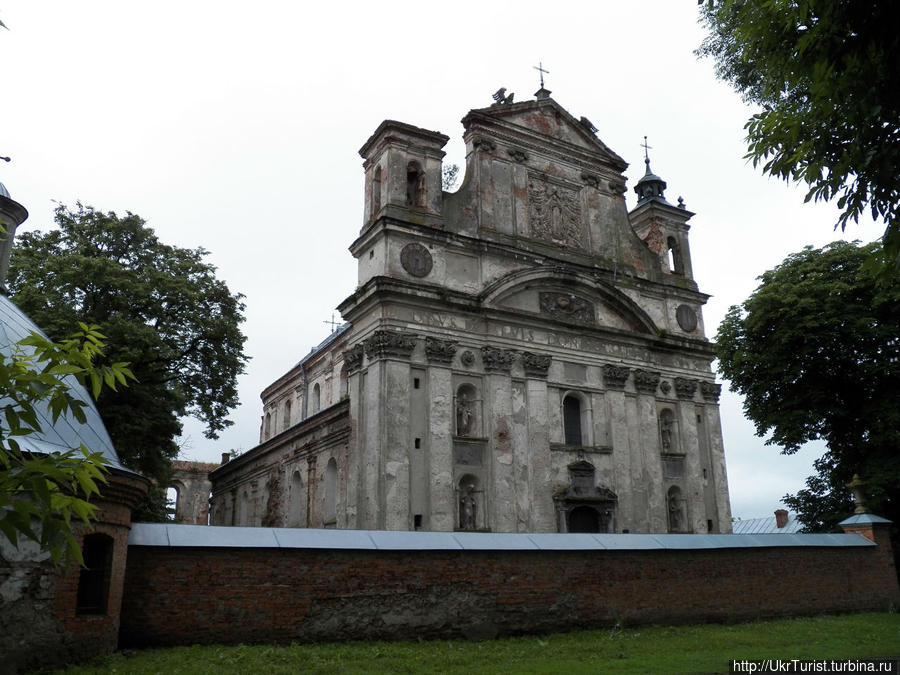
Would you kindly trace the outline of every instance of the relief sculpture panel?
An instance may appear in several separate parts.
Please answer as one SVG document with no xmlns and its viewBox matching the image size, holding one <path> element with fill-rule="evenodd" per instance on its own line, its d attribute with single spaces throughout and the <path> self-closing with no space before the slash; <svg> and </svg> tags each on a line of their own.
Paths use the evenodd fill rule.
<svg viewBox="0 0 900 675">
<path fill-rule="evenodd" d="M 532 237 L 558 245 L 583 250 L 586 250 L 581 205 L 577 191 L 532 176 L 529 182 L 528 190 L 529 224 Z"/>
</svg>

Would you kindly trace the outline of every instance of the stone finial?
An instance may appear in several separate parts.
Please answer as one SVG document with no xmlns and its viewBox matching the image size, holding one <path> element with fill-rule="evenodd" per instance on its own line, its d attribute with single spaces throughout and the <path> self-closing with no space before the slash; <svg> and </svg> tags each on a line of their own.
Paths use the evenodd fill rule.
<svg viewBox="0 0 900 675">
<path fill-rule="evenodd" d="M 629 368 L 606 363 L 603 367 L 603 377 L 604 383 L 607 389 L 624 390 L 628 378 L 631 372 Z"/>
<path fill-rule="evenodd" d="M 862 481 L 858 474 L 854 474 L 851 482 L 846 486 L 852 489 L 855 506 L 854 514 L 864 514 L 868 513 L 868 509 L 865 503 L 865 494 L 864 489 L 866 482 Z"/>
<path fill-rule="evenodd" d="M 715 403 L 718 402 L 721 393 L 722 385 L 717 383 L 704 381 L 700 381 L 699 386 L 701 395 L 706 401 Z"/>
<path fill-rule="evenodd" d="M 364 353 L 364 347 L 362 343 L 360 343 L 343 352 L 344 363 L 345 363 L 348 375 L 349 375 L 357 371 L 361 366 Z"/>
<path fill-rule="evenodd" d="M 442 364 L 450 364 L 454 358 L 457 348 L 457 342 L 450 340 L 443 340 L 431 337 L 426 337 L 425 344 L 425 351 L 427 359 L 431 362 Z"/>
<path fill-rule="evenodd" d="M 376 330 L 371 336 L 364 341 L 365 354 L 371 359 L 389 357 L 396 357 L 409 358 L 416 344 L 415 336 L 411 334 L 388 330 Z"/>
<path fill-rule="evenodd" d="M 674 386 L 677 398 L 685 400 L 690 400 L 694 398 L 694 395 L 698 387 L 698 380 L 676 377 L 674 380 Z"/>
<path fill-rule="evenodd" d="M 490 346 L 485 346 L 481 348 L 483 365 L 486 372 L 498 372 L 509 373 L 513 362 L 516 356 L 516 351 L 501 349 Z"/>
<path fill-rule="evenodd" d="M 545 378 L 552 360 L 549 355 L 536 354 L 529 352 L 522 352 L 522 362 L 526 377 L 532 377 Z"/>
<path fill-rule="evenodd" d="M 661 378 L 661 373 L 636 369 L 634 372 L 634 382 L 636 390 L 640 393 L 651 394 L 655 394 Z"/>
</svg>

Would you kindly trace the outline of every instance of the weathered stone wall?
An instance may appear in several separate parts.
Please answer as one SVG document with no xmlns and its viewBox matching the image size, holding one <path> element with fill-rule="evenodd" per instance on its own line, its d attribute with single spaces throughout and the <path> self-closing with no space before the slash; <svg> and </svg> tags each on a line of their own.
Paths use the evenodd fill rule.
<svg viewBox="0 0 900 675">
<path fill-rule="evenodd" d="M 619 621 L 627 624 L 749 620 L 763 617 L 870 610 L 883 611 L 900 601 L 895 568 L 884 546 L 791 546 L 678 550 L 430 550 L 418 550 L 412 543 L 412 550 L 361 550 L 278 548 L 212 548 L 131 546 L 120 637 L 122 646 L 137 647 L 201 643 L 291 642 L 452 637 L 488 637 L 606 627 Z M 740 535 L 717 535 L 719 541 Z M 771 535 L 777 537 L 817 535 Z"/>
<path fill-rule="evenodd" d="M 217 464 L 189 461 L 173 461 L 172 486 L 176 488 L 177 494 L 175 521 L 179 523 L 204 525 L 208 524 L 210 494 L 212 485 L 209 479 L 209 473 L 217 468 Z"/>
</svg>

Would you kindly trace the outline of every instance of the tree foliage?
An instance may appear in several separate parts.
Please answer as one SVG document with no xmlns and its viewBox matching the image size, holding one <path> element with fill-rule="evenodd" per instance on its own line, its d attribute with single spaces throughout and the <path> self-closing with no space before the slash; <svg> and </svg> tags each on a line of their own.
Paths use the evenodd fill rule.
<svg viewBox="0 0 900 675">
<path fill-rule="evenodd" d="M 0 427 L 0 533 L 16 547 L 20 536 L 35 540 L 57 563 L 65 553 L 82 562 L 80 549 L 72 533 L 71 522 L 74 517 L 88 523 L 97 508 L 88 500 L 99 492 L 98 483 L 105 483 L 102 453 L 91 451 L 83 445 L 62 452 L 40 453 L 28 452 L 27 437 L 42 432 L 39 411 L 48 410 L 54 424 L 61 417 L 69 416 L 82 425 L 86 420 L 83 410 L 86 402 L 75 397 L 68 378 L 73 377 L 90 388 L 96 399 L 104 384 L 114 390 L 133 376 L 125 363 L 96 366 L 94 361 L 103 356 L 103 337 L 95 327 L 82 324 L 75 334 L 57 345 L 36 332 L 13 346 L 12 356 L 0 358 L 0 397 L 4 421 Z"/>
<path fill-rule="evenodd" d="M 808 247 L 761 276 L 761 284 L 741 306 L 731 307 L 716 336 L 719 371 L 745 399 L 744 412 L 755 424 L 758 435 L 772 434 L 767 443 L 781 446 L 786 454 L 794 453 L 806 442 L 820 438 L 827 443 L 827 451 L 815 464 L 818 474 L 807 480 L 807 488 L 785 499 L 809 528 L 826 529 L 851 512 L 850 492 L 845 485 L 858 473 L 866 483 L 870 509 L 900 523 L 900 329 L 900 288 L 896 284 L 885 288 L 876 283 L 876 276 L 863 262 L 879 251 L 880 243 L 863 246 L 838 241 L 819 250 Z"/>
<path fill-rule="evenodd" d="M 215 276 L 215 268 L 203 260 L 208 253 L 201 248 L 190 250 L 163 244 L 139 216 L 129 213 L 122 217 L 78 204 L 74 211 L 60 205 L 54 214 L 58 229 L 47 232 L 31 231 L 18 236 L 10 266 L 9 289 L 16 302 L 53 340 L 70 333 L 80 320 L 102 325 L 109 338 L 108 360 L 129 362 L 138 382 L 104 397 L 97 405 L 123 464 L 166 485 L 171 461 L 180 451 L 175 440 L 182 428 L 179 417 L 190 414 L 204 422 L 210 439 L 231 423 L 226 415 L 237 403 L 236 377 L 245 369 L 242 295 L 234 294 Z"/>
<path fill-rule="evenodd" d="M 890 0 L 712 0 L 701 5 L 701 21 L 710 30 L 697 53 L 715 59 L 717 75 L 743 94 L 744 99 L 763 108 L 747 121 L 748 158 L 770 175 L 808 184 L 807 200 L 837 200 L 842 228 L 868 211 L 887 224 L 884 241 L 886 257 L 895 273 L 900 271 L 900 55 L 900 3 Z"/>
</svg>

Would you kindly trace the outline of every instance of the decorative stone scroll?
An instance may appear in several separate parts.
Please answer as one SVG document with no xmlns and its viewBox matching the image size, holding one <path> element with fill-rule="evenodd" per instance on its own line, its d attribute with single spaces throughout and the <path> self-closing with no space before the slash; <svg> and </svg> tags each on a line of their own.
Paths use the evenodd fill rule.
<svg viewBox="0 0 900 675">
<path fill-rule="evenodd" d="M 581 205 L 577 191 L 536 178 L 529 182 L 528 193 L 529 221 L 531 236 L 557 245 L 585 250 Z"/>
<path fill-rule="evenodd" d="M 600 177 L 595 174 L 592 174 L 587 172 L 583 172 L 580 177 L 588 185 L 594 188 L 598 188 L 600 184 Z"/>
<path fill-rule="evenodd" d="M 516 351 L 501 349 L 489 346 L 485 346 L 481 348 L 483 365 L 486 372 L 498 372 L 509 373 L 513 362 L 516 356 Z"/>
<path fill-rule="evenodd" d="M 661 377 L 660 373 L 636 369 L 634 372 L 634 382 L 636 390 L 641 393 L 654 395 L 660 382 Z"/>
<path fill-rule="evenodd" d="M 496 150 L 496 146 L 494 142 L 488 139 L 484 138 L 476 138 L 473 142 L 473 147 L 480 151 L 491 153 Z"/>
<path fill-rule="evenodd" d="M 443 340 L 431 337 L 426 337 L 425 344 L 425 351 L 427 359 L 431 362 L 442 364 L 451 364 L 457 349 L 455 341 L 447 340 Z"/>
<path fill-rule="evenodd" d="M 371 359 L 389 357 L 396 357 L 409 358 L 416 344 L 416 338 L 411 334 L 388 330 L 376 330 L 364 343 L 366 355 Z"/>
<path fill-rule="evenodd" d="M 549 355 L 536 354 L 529 352 L 522 352 L 522 361 L 526 377 L 546 378 L 549 367 L 552 359 Z"/>
<path fill-rule="evenodd" d="M 526 153 L 518 149 L 512 148 L 508 149 L 509 156 L 515 161 L 521 163 L 527 161 L 528 158 Z"/>
<path fill-rule="evenodd" d="M 722 385 L 717 383 L 704 381 L 700 381 L 699 385 L 700 387 L 700 392 L 704 400 L 708 402 L 718 402 L 721 393 Z"/>
<path fill-rule="evenodd" d="M 401 264 L 404 270 L 412 276 L 419 278 L 427 276 L 431 271 L 433 267 L 433 260 L 431 255 L 425 246 L 415 242 L 405 245 L 401 251 L 400 256 Z"/>
<path fill-rule="evenodd" d="M 588 300 L 569 294 L 554 292 L 542 292 L 538 295 L 541 312 L 552 316 L 591 324 L 595 324 L 595 316 L 594 305 Z"/>
<path fill-rule="evenodd" d="M 607 389 L 624 390 L 628 378 L 631 371 L 629 368 L 608 364 L 603 365 L 603 375 L 604 383 Z"/>
<path fill-rule="evenodd" d="M 343 352 L 344 363 L 345 363 L 348 375 L 352 374 L 360 368 L 362 363 L 364 352 L 364 347 L 362 343 L 360 343 Z"/>
<path fill-rule="evenodd" d="M 676 377 L 674 380 L 674 384 L 676 395 L 679 399 L 688 400 L 692 400 L 697 389 L 698 384 L 697 380 Z"/>
</svg>

